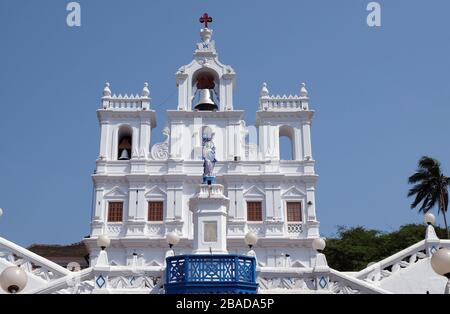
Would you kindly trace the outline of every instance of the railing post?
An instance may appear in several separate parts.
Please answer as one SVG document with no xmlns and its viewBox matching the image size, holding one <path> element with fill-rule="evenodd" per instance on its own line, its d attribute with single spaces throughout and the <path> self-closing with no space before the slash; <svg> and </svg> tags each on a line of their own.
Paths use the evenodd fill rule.
<svg viewBox="0 0 450 314">
<path fill-rule="evenodd" d="M 169 274 L 171 270 L 171 266 L 170 259 L 168 256 L 166 259 L 165 280 L 165 282 L 166 284 L 170 282 L 170 276 Z"/>
<path fill-rule="evenodd" d="M 315 265 L 313 269 L 313 274 L 315 278 L 315 287 L 317 291 L 326 291 L 330 289 L 330 276 L 329 278 L 330 273 L 330 269 L 327 263 L 327 261 L 325 255 L 321 253 L 317 253 L 316 258 Z"/>
<path fill-rule="evenodd" d="M 238 282 L 239 280 L 238 281 L 239 277 L 238 279 L 239 267 L 239 257 L 237 256 L 235 256 L 235 268 L 234 272 L 235 272 L 234 276 L 235 278 L 235 282 Z"/>
<path fill-rule="evenodd" d="M 251 267 L 252 275 L 251 279 L 252 277 L 252 282 L 255 282 L 255 284 L 257 279 L 256 274 L 256 257 L 252 257 L 251 260 Z"/>
<path fill-rule="evenodd" d="M 188 256 L 185 257 L 184 268 L 185 277 L 184 280 L 185 282 L 189 282 L 190 278 L 189 269 L 190 257 Z"/>
<path fill-rule="evenodd" d="M 431 257 L 434 253 L 438 251 L 440 247 L 440 239 L 438 238 L 434 228 L 431 224 L 427 226 L 425 238 L 425 243 L 426 253 L 428 257 Z"/>
</svg>

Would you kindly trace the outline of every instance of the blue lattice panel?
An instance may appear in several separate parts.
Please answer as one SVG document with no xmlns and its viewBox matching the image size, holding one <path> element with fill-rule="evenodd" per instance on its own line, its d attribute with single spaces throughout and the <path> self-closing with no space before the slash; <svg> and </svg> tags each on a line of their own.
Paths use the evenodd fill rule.
<svg viewBox="0 0 450 314">
<path fill-rule="evenodd" d="M 257 289 L 256 278 L 256 261 L 254 257 L 235 255 L 182 255 L 167 258 L 166 281 L 165 288 L 167 294 L 180 293 L 184 294 L 199 293 L 256 293 Z"/>
</svg>

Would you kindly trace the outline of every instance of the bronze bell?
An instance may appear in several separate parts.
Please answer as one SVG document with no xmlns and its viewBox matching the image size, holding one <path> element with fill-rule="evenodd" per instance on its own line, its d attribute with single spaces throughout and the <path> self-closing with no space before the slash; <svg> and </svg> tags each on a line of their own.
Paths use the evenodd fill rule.
<svg viewBox="0 0 450 314">
<path fill-rule="evenodd" d="M 200 89 L 199 92 L 199 100 L 196 106 L 195 107 L 196 110 L 203 111 L 217 111 L 218 107 L 214 102 L 211 97 L 211 91 L 208 89 Z"/>
<path fill-rule="evenodd" d="M 130 159 L 129 156 L 127 149 L 123 149 L 120 157 L 119 160 L 128 160 Z"/>
</svg>

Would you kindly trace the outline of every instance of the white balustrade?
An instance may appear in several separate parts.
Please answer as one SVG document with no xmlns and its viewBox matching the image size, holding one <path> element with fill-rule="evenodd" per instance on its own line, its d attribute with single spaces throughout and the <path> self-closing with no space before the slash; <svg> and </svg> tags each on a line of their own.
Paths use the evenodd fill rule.
<svg viewBox="0 0 450 314">
<path fill-rule="evenodd" d="M 292 235 L 297 236 L 302 234 L 303 232 L 303 224 L 301 223 L 288 223 L 287 226 L 287 231 L 289 235 Z"/>
<path fill-rule="evenodd" d="M 114 95 L 112 96 L 108 96 L 103 98 L 103 109 L 116 110 L 121 110 L 119 111 L 128 110 L 145 110 L 150 109 L 150 98 L 142 96 L 136 95 L 123 95 L 125 96 L 120 95 L 118 96 Z"/>
<path fill-rule="evenodd" d="M 302 98 L 303 97 L 289 95 L 289 96 L 284 95 L 282 96 L 276 95 L 278 96 L 272 96 L 262 97 L 260 100 L 260 110 L 267 111 L 291 111 L 308 110 L 308 105 L 306 99 Z"/>
<path fill-rule="evenodd" d="M 15 265 L 21 268 L 30 275 L 35 276 L 47 282 L 51 282 L 72 272 L 36 254 L 13 243 L 0 237 L 0 259 L 3 260 L 6 265 Z"/>
<path fill-rule="evenodd" d="M 164 237 L 164 235 L 165 227 L 163 223 L 149 223 L 147 227 L 147 234 L 152 237 Z"/>
<path fill-rule="evenodd" d="M 450 248 L 450 240 L 438 240 L 436 244 L 433 244 L 431 248 L 427 247 L 430 245 L 424 239 L 406 249 L 399 252 L 383 260 L 373 264 L 362 270 L 355 275 L 356 278 L 370 282 L 374 284 L 387 278 L 398 272 L 400 272 L 409 267 L 428 257 L 427 249 L 430 249 L 431 253 L 442 247 Z"/>
<path fill-rule="evenodd" d="M 262 223 L 247 223 L 247 225 L 248 231 L 253 233 L 257 235 L 258 236 L 264 236 L 265 234 L 265 225 Z"/>
<path fill-rule="evenodd" d="M 124 230 L 123 225 L 122 223 L 108 223 L 107 226 L 107 234 L 112 237 L 117 237 L 121 235 Z"/>
</svg>

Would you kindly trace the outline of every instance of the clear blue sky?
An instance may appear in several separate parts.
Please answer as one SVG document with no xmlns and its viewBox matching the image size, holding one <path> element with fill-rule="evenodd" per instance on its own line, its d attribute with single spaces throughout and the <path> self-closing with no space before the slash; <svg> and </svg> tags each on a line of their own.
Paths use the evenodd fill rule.
<svg viewBox="0 0 450 314">
<path fill-rule="evenodd" d="M 254 123 L 261 83 L 267 80 L 271 93 L 298 93 L 300 83 L 306 81 L 316 114 L 313 126 L 313 150 L 320 178 L 317 191 L 317 208 L 323 235 L 331 236 L 339 225 L 361 225 L 388 231 L 406 223 L 422 221 L 422 216 L 409 209 L 407 177 L 415 170 L 417 161 L 424 153 L 438 158 L 450 175 L 450 105 L 450 4 L 448 0 L 418 1 L 406 0 L 382 1 L 382 28 L 369 28 L 366 23 L 368 0 L 249 1 L 124 1 L 81 0 L 82 27 L 70 29 L 66 24 L 66 0 L 33 1 L 17 0 L 1 0 L 0 5 L 0 129 L 1 139 L 0 162 L 0 206 L 6 210 L 0 221 L 0 235 L 23 245 L 34 243 L 68 243 L 77 241 L 89 233 L 92 183 L 90 178 L 98 152 L 99 129 L 95 111 L 100 106 L 100 97 L 105 80 L 111 82 L 114 92 L 140 92 L 144 81 L 150 82 L 153 104 L 157 105 L 158 123 L 152 142 L 161 141 L 166 109 L 176 109 L 175 73 L 179 66 L 190 62 L 200 27 L 198 17 L 206 11 L 213 16 L 214 37 L 222 61 L 233 66 L 238 75 L 234 107 L 245 110 L 248 124 Z"/>
</svg>

